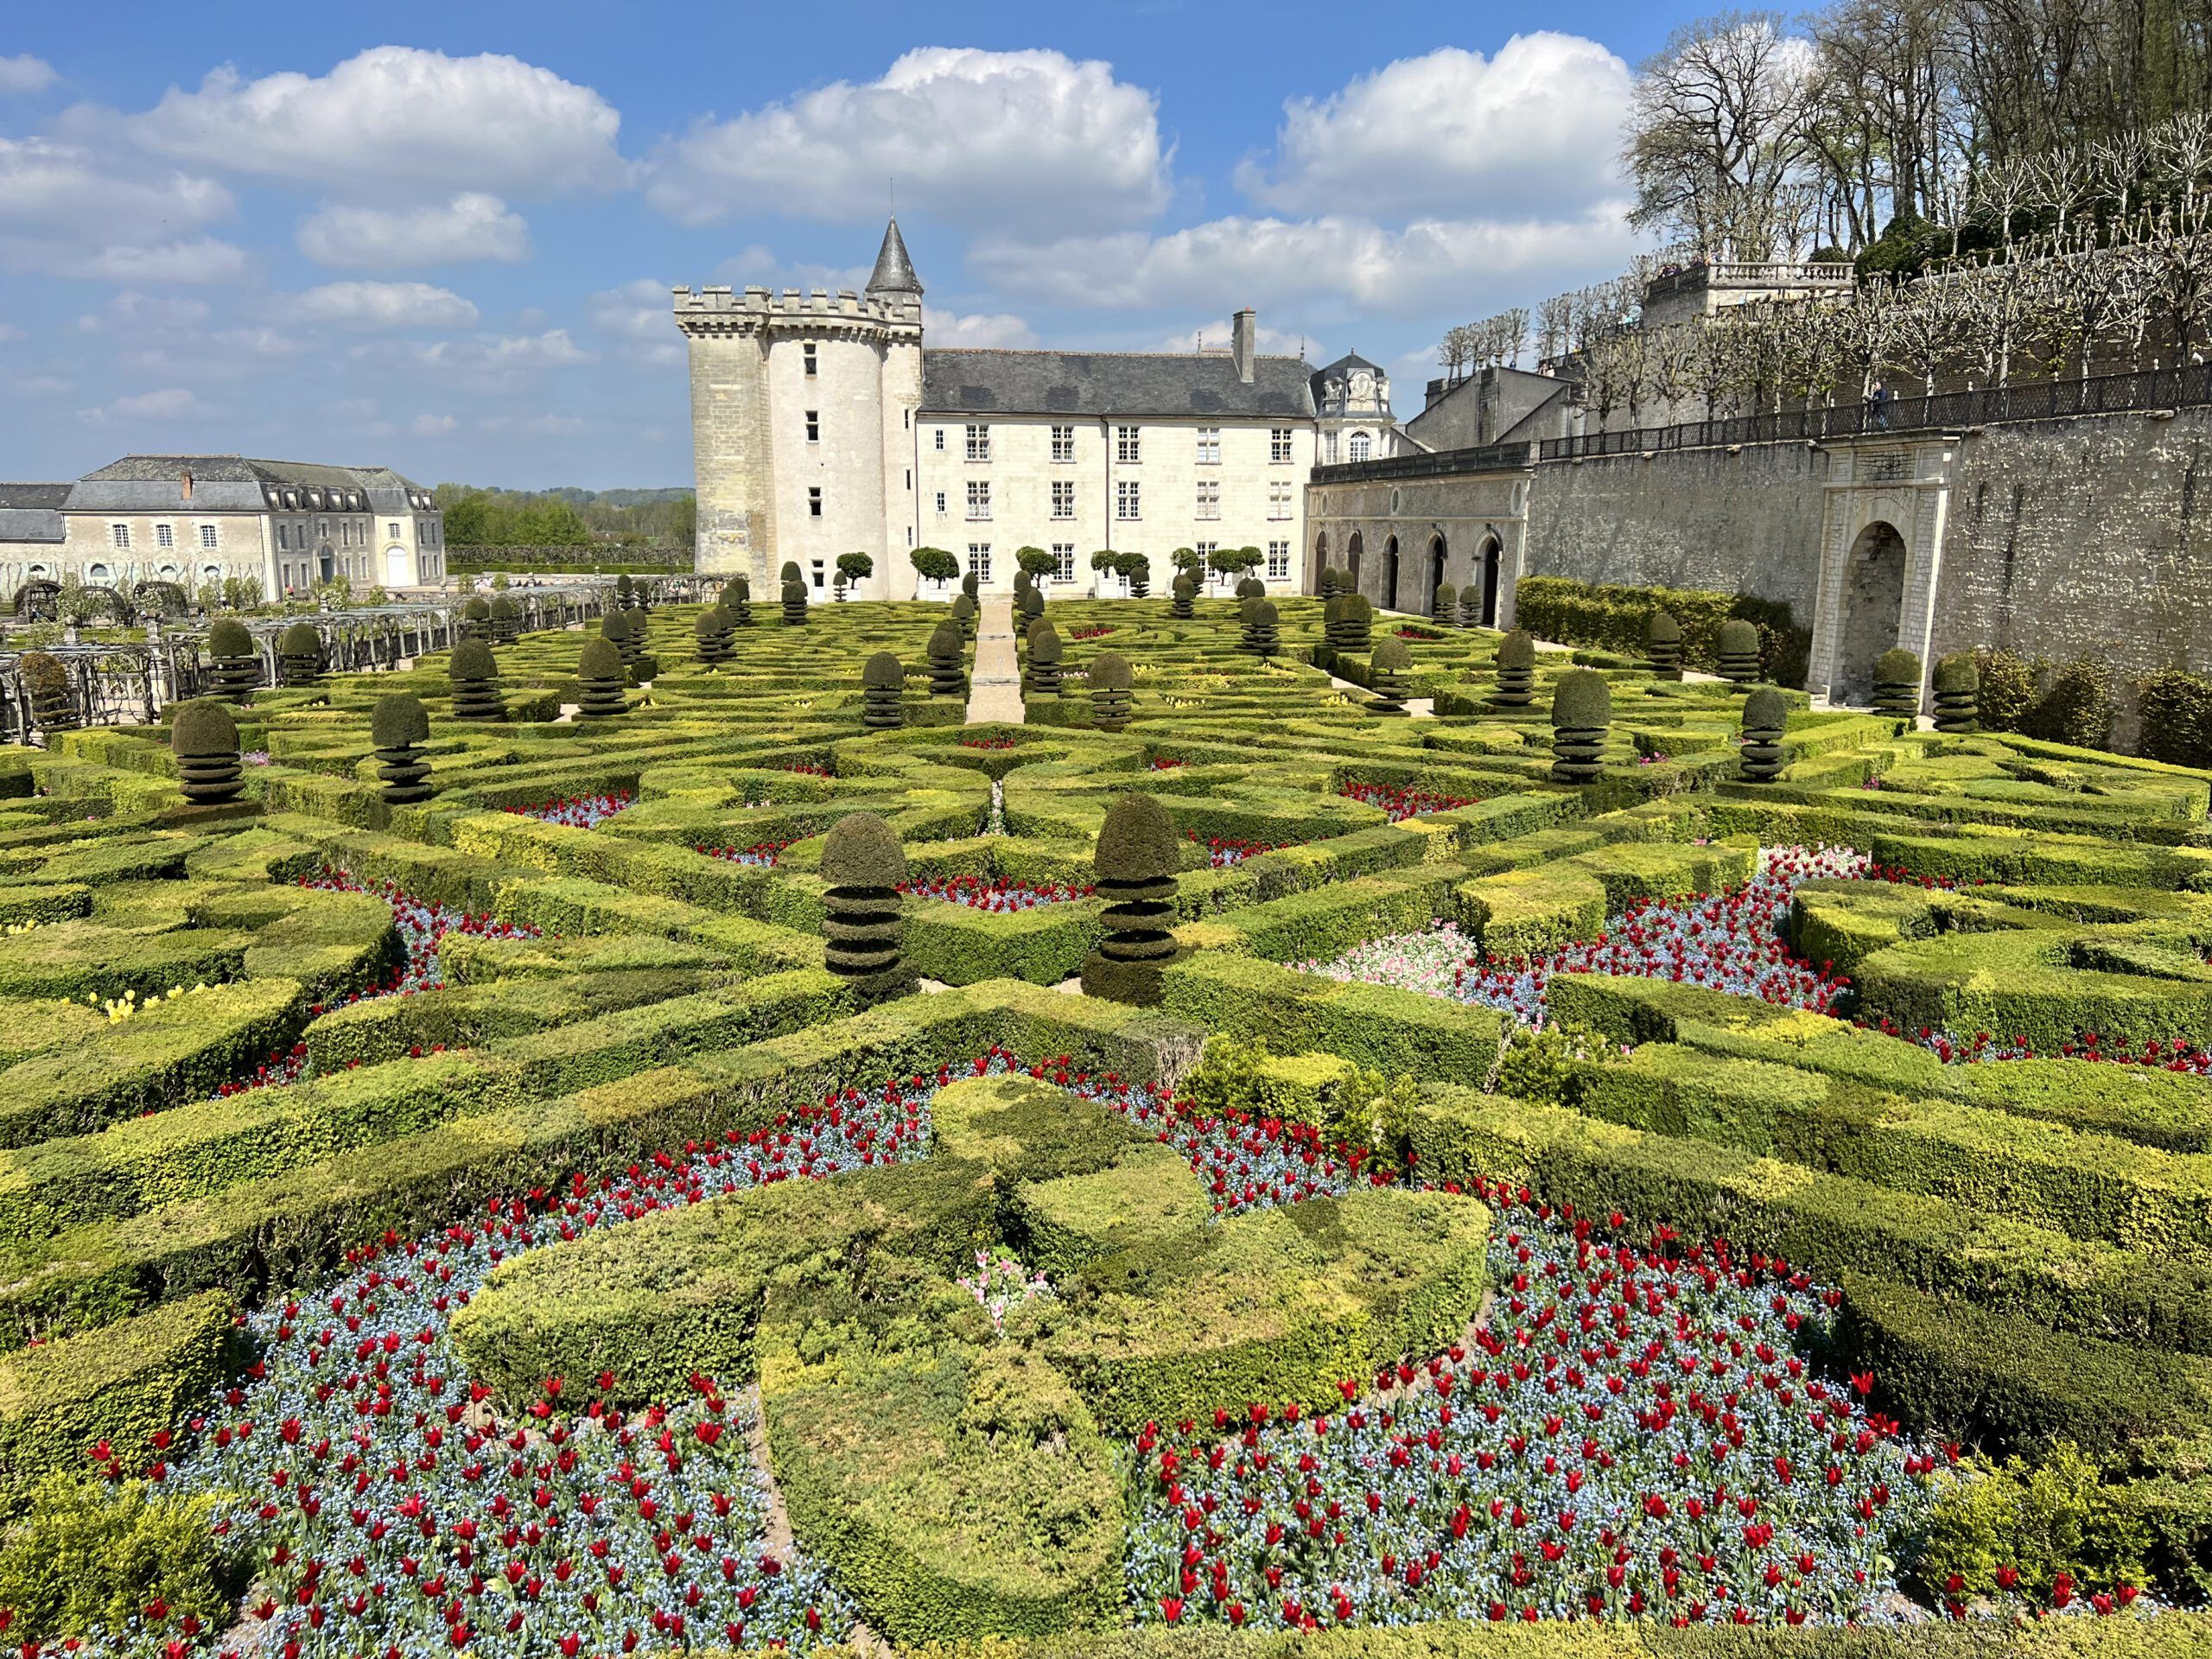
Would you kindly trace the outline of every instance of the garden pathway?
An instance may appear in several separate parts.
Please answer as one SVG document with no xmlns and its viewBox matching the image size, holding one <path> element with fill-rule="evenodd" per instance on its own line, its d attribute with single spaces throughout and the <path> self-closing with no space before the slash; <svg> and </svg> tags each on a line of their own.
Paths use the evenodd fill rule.
<svg viewBox="0 0 2212 1659">
<path fill-rule="evenodd" d="M 982 599 L 967 722 L 1023 724 L 1025 715 L 1014 640 L 1012 601 L 1007 596 L 995 596 Z"/>
</svg>

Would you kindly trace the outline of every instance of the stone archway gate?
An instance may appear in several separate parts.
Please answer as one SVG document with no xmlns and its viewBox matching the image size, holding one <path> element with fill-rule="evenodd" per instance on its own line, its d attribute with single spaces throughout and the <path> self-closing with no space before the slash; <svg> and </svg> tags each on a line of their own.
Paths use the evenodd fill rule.
<svg viewBox="0 0 2212 1659">
<path fill-rule="evenodd" d="M 1904 581 L 1893 642 L 1921 658 L 1924 700 L 1942 554 L 1960 438 L 1953 433 L 1916 433 L 1893 436 L 1883 433 L 1827 441 L 1833 462 L 1824 488 L 1822 525 L 1807 689 L 1817 696 L 1827 696 L 1839 680 L 1851 592 L 1851 556 L 1864 531 L 1884 522 L 1897 530 L 1905 547 Z"/>
</svg>

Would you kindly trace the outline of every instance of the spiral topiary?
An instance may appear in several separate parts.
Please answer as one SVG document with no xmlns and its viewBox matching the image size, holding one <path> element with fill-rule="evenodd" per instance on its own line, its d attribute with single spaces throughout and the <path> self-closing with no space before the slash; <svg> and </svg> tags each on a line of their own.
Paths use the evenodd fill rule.
<svg viewBox="0 0 2212 1659">
<path fill-rule="evenodd" d="M 863 728 L 871 730 L 897 729 L 904 724 L 902 704 L 905 671 L 897 656 L 886 651 L 872 655 L 864 665 L 862 676 Z"/>
<path fill-rule="evenodd" d="M 32 721 L 38 728 L 50 733 L 73 729 L 79 722 L 70 675 L 61 661 L 47 652 L 35 650 L 25 652 L 19 661 L 18 671 L 30 703 Z"/>
<path fill-rule="evenodd" d="M 229 707 L 219 699 L 204 698 L 186 702 L 176 711 L 172 726 L 172 746 L 186 802 L 196 805 L 220 804 L 238 798 L 243 786 L 240 745 L 237 724 Z"/>
<path fill-rule="evenodd" d="M 490 604 L 490 626 L 492 641 L 498 645 L 511 645 L 519 639 L 522 630 L 523 614 L 519 604 L 509 594 L 502 593 L 494 596 Z"/>
<path fill-rule="evenodd" d="M 1441 626 L 1456 628 L 1461 625 L 1458 589 L 1452 583 L 1440 583 L 1435 592 L 1433 607 L 1433 620 Z"/>
<path fill-rule="evenodd" d="M 1772 782 L 1782 772 L 1786 757 L 1782 744 L 1787 724 L 1789 706 L 1783 693 L 1773 686 L 1754 689 L 1746 698 L 1742 716 L 1740 777 L 1747 783 Z"/>
<path fill-rule="evenodd" d="M 1085 994 L 1140 1006 L 1156 1006 L 1160 999 L 1160 969 L 1174 957 L 1175 874 L 1179 867 L 1181 846 L 1166 809 L 1149 794 L 1123 794 L 1109 807 L 1101 828 L 1095 858 L 1097 893 L 1107 902 L 1100 921 L 1104 932 L 1096 949 L 1084 960 L 1081 985 Z"/>
<path fill-rule="evenodd" d="M 1609 685 L 1601 675 L 1589 669 L 1574 669 L 1561 677 L 1555 689 L 1551 715 L 1554 759 L 1550 775 L 1554 782 L 1579 785 L 1592 782 L 1600 775 L 1600 756 L 1610 722 L 1611 700 Z"/>
<path fill-rule="evenodd" d="M 1942 657 L 1936 664 L 1933 678 L 1935 708 L 1934 726 L 1938 732 L 1952 734 L 1972 734 L 1979 730 L 1979 706 L 1980 678 L 1978 667 L 1972 653 L 1961 652 Z"/>
<path fill-rule="evenodd" d="M 628 676 L 619 647 L 603 635 L 586 641 L 579 658 L 580 713 L 586 717 L 608 717 L 625 714 L 627 707 L 625 693 Z"/>
<path fill-rule="evenodd" d="M 1717 637 L 1717 668 L 1721 679 L 1735 683 L 1748 683 L 1758 680 L 1760 669 L 1761 639 L 1757 626 L 1743 619 L 1730 619 L 1722 624 Z"/>
<path fill-rule="evenodd" d="M 1026 696 L 1038 697 L 1058 697 L 1062 689 L 1064 645 L 1052 624 L 1039 618 L 1034 623 L 1029 635 L 1028 658 L 1023 689 Z"/>
<path fill-rule="evenodd" d="M 781 590 L 781 607 L 783 622 L 786 627 L 802 626 L 807 622 L 809 602 L 808 592 L 803 582 L 794 578 L 784 581 Z"/>
<path fill-rule="evenodd" d="M 976 631 L 979 606 L 976 597 L 963 591 L 951 601 L 950 614 L 962 631 L 964 639 L 974 639 Z"/>
<path fill-rule="evenodd" d="M 842 818 L 824 837 L 819 873 L 827 887 L 823 895 L 826 969 L 846 984 L 864 1004 L 905 994 L 914 988 L 915 980 L 902 961 L 903 921 L 899 886 L 907 875 L 907 863 L 897 836 L 880 816 L 864 811 Z"/>
<path fill-rule="evenodd" d="M 1500 644 L 1495 661 L 1497 682 L 1490 700 L 1492 706 L 1506 709 L 1525 709 L 1534 704 L 1535 670 L 1537 654 L 1533 637 L 1524 630 L 1516 629 L 1508 633 Z"/>
<path fill-rule="evenodd" d="M 1279 650 L 1279 613 L 1276 605 L 1263 597 L 1254 596 L 1243 599 L 1240 603 L 1241 645 L 1243 650 L 1266 658 L 1271 658 Z"/>
<path fill-rule="evenodd" d="M 1877 714 L 1910 719 L 1917 716 L 1921 709 L 1922 662 L 1916 653 L 1898 646 L 1883 653 L 1875 665 L 1873 705 Z"/>
<path fill-rule="evenodd" d="M 1324 565 L 1319 571 L 1317 582 L 1317 595 L 1324 600 L 1335 597 L 1343 591 L 1341 573 L 1336 567 Z"/>
<path fill-rule="evenodd" d="M 1267 593 L 1266 584 L 1262 580 L 1248 575 L 1236 583 L 1234 594 L 1240 601 L 1264 598 Z"/>
<path fill-rule="evenodd" d="M 457 719 L 474 721 L 503 721 L 507 714 L 501 692 L 498 665 L 490 648 L 480 640 L 463 640 L 454 648 L 448 660 L 448 680 L 451 690 L 453 715 Z"/>
<path fill-rule="evenodd" d="M 216 696 L 235 704 L 245 705 L 261 682 L 261 664 L 252 636 L 244 625 L 233 619 L 222 618 L 211 626 L 207 644 L 211 660 L 210 677 Z"/>
<path fill-rule="evenodd" d="M 729 614 L 718 603 L 702 611 L 695 621 L 696 659 L 711 670 L 728 661 L 732 656 L 732 633 L 734 624 Z"/>
<path fill-rule="evenodd" d="M 491 636 L 489 601 L 480 595 L 472 594 L 462 604 L 456 626 L 456 631 L 461 638 L 489 639 Z"/>
<path fill-rule="evenodd" d="M 1171 585 L 1170 615 L 1178 620 L 1188 620 L 1193 618 L 1197 585 L 1188 574 L 1178 574 Z"/>
<path fill-rule="evenodd" d="M 931 694 L 933 697 L 958 698 L 966 695 L 967 688 L 963 667 L 966 641 L 957 623 L 949 620 L 938 625 L 931 633 L 927 648 Z"/>
<path fill-rule="evenodd" d="M 1408 675 L 1413 664 L 1411 651 L 1404 640 L 1393 635 L 1383 639 L 1374 651 L 1370 662 L 1373 700 L 1369 706 L 1369 712 L 1383 716 L 1404 715 Z"/>
<path fill-rule="evenodd" d="M 430 798 L 432 791 L 429 782 L 430 769 L 421 747 L 431 733 L 428 711 L 418 696 L 397 691 L 381 697 L 372 712 L 372 736 L 383 780 L 382 798 L 388 805 L 416 804 Z"/>
<path fill-rule="evenodd" d="M 279 640 L 279 657 L 283 683 L 288 686 L 313 686 L 320 682 L 322 673 L 322 639 L 313 625 L 299 620 L 286 627 Z"/>
<path fill-rule="evenodd" d="M 755 625 L 751 607 L 749 580 L 741 574 L 725 586 L 721 597 L 721 602 L 730 613 L 734 627 L 750 627 Z"/>
<path fill-rule="evenodd" d="M 1134 671 L 1127 658 L 1117 652 L 1105 651 L 1092 660 L 1089 671 L 1089 684 L 1094 723 L 1103 731 L 1117 732 L 1123 730 L 1131 715 Z"/>
<path fill-rule="evenodd" d="M 1680 680 L 1682 671 L 1683 633 L 1679 621 L 1663 609 L 1652 612 L 1647 620 L 1644 633 L 1646 663 L 1650 671 L 1658 677 Z"/>
</svg>

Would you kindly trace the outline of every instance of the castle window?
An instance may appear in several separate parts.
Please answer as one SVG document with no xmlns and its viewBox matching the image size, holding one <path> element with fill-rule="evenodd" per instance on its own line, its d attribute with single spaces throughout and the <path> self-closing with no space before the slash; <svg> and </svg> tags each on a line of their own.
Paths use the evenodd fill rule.
<svg viewBox="0 0 2212 1659">
<path fill-rule="evenodd" d="M 1363 462 L 1369 459 L 1370 443 L 1370 435 L 1365 432 L 1361 431 L 1351 434 L 1349 445 L 1349 454 L 1351 461 L 1354 463 Z"/>
<path fill-rule="evenodd" d="M 1270 431 L 1270 463 L 1289 463 L 1292 460 L 1293 429 L 1274 427 Z"/>
<path fill-rule="evenodd" d="M 1124 464 L 1134 464 L 1141 462 L 1140 429 L 1133 424 L 1116 427 L 1116 461 Z"/>
<path fill-rule="evenodd" d="M 218 546 L 218 527 L 213 524 L 204 524 L 200 526 L 200 544 L 202 549 L 213 550 Z"/>
<path fill-rule="evenodd" d="M 810 572 L 813 588 L 818 593 L 823 590 L 825 582 L 824 562 L 819 558 L 811 562 Z"/>
<path fill-rule="evenodd" d="M 991 544 L 970 543 L 968 546 L 968 572 L 976 577 L 979 582 L 988 582 L 991 579 Z"/>
<path fill-rule="evenodd" d="M 989 428 L 987 424 L 969 423 L 965 426 L 965 457 L 969 462 L 988 461 L 990 458 Z"/>
<path fill-rule="evenodd" d="M 817 345 L 810 341 L 803 344 L 804 372 L 807 377 L 815 377 L 817 372 Z"/>
<path fill-rule="evenodd" d="M 1140 486 L 1137 480 L 1121 480 L 1117 482 L 1116 518 L 1122 521 L 1133 521 L 1141 518 L 1141 504 Z"/>
<path fill-rule="evenodd" d="M 934 429 L 934 450 L 938 453 L 944 453 L 946 448 L 944 428 Z"/>
<path fill-rule="evenodd" d="M 1075 484 L 1071 480 L 1055 480 L 1051 485 L 1052 517 L 1056 519 L 1072 519 L 1075 516 Z"/>
<path fill-rule="evenodd" d="M 911 429 L 912 410 L 902 409 L 902 430 Z"/>
<path fill-rule="evenodd" d="M 130 546 L 129 525 L 123 524 L 111 524 L 111 542 L 114 548 L 126 550 Z"/>
<path fill-rule="evenodd" d="M 276 543 L 280 550 L 289 550 L 288 529 L 286 525 L 281 523 L 276 525 Z"/>
<path fill-rule="evenodd" d="M 1266 560 L 1266 580 L 1281 581 L 1288 579 L 1290 573 L 1289 542 L 1277 540 L 1268 543 Z"/>
<path fill-rule="evenodd" d="M 1218 479 L 1205 479 L 1198 481 L 1197 486 L 1196 518 L 1201 520 L 1217 520 L 1220 517 L 1220 484 Z"/>
<path fill-rule="evenodd" d="M 1338 459 L 1338 435 L 1332 431 L 1326 435 L 1325 451 L 1325 464 L 1336 464 Z"/>
<path fill-rule="evenodd" d="M 810 517 L 819 519 L 823 515 L 822 489 L 817 486 L 808 489 Z"/>
<path fill-rule="evenodd" d="M 989 480 L 969 480 L 966 491 L 966 518 L 971 521 L 988 521 L 992 518 Z"/>
<path fill-rule="evenodd" d="M 1200 465 L 1218 464 L 1221 459 L 1221 428 L 1203 426 L 1196 429 L 1197 444 L 1196 461 Z"/>
<path fill-rule="evenodd" d="M 1291 500 L 1292 483 L 1287 480 L 1275 480 L 1269 484 L 1268 518 L 1274 520 L 1288 519 L 1291 516 Z"/>
<path fill-rule="evenodd" d="M 1074 427 L 1071 426 L 1054 425 L 1051 429 L 1051 460 L 1054 462 L 1072 462 L 1075 458 Z"/>
<path fill-rule="evenodd" d="M 1051 550 L 1056 561 L 1053 580 L 1071 583 L 1075 579 L 1075 545 L 1071 543 L 1052 543 Z"/>
<path fill-rule="evenodd" d="M 935 496 L 935 512 L 941 516 L 947 512 L 946 494 L 943 492 L 936 492 Z"/>
<path fill-rule="evenodd" d="M 163 549 L 173 548 L 175 544 L 174 528 L 170 524 L 163 523 L 155 526 L 157 547 Z"/>
<path fill-rule="evenodd" d="M 806 410 L 804 416 L 806 442 L 817 444 L 820 441 L 820 422 L 819 410 Z"/>
<path fill-rule="evenodd" d="M 905 470 L 905 487 L 907 492 L 912 493 L 913 487 L 912 476 L 912 469 L 909 468 Z"/>
<path fill-rule="evenodd" d="M 1208 568 L 1212 555 L 1218 550 L 1219 543 L 1215 541 L 1200 541 L 1195 543 L 1194 550 L 1198 556 L 1201 573 Z"/>
<path fill-rule="evenodd" d="M 400 524 L 395 521 L 388 523 L 387 531 L 387 540 L 397 540 L 400 536 Z"/>
</svg>

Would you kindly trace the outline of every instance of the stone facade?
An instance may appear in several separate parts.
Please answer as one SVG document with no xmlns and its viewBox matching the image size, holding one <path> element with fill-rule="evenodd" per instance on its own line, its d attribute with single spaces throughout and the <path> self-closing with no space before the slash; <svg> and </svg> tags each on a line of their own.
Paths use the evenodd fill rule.
<svg viewBox="0 0 2212 1659">
<path fill-rule="evenodd" d="M 1317 483 L 1308 491 L 1306 586 L 1314 592 L 1324 565 L 1351 571 L 1358 590 L 1381 608 L 1432 614 L 1436 588 L 1447 582 L 1465 594 L 1477 618 L 1503 628 L 1512 626 L 1513 584 L 1525 570 L 1531 472 L 1525 467 L 1438 474 L 1416 470 L 1442 458 L 1421 456 L 1371 467 L 1372 478 Z"/>
</svg>

